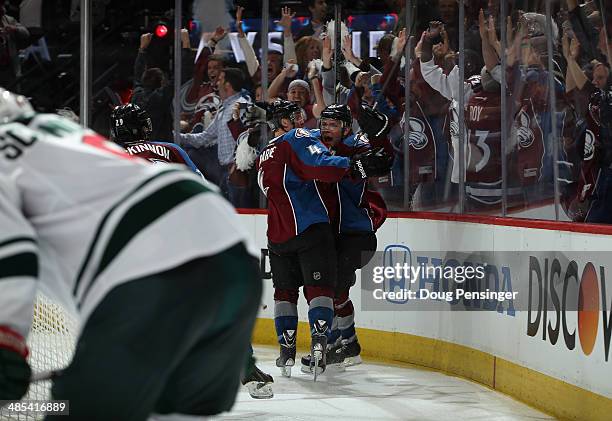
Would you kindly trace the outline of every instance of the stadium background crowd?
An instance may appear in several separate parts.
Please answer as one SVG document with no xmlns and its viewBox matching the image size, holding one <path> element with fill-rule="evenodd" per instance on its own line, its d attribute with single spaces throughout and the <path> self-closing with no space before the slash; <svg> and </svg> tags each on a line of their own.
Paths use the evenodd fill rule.
<svg viewBox="0 0 612 421">
<path fill-rule="evenodd" d="M 321 110 L 335 102 L 348 104 L 355 113 L 362 101 L 386 114 L 392 123 L 391 141 L 395 163 L 390 174 L 369 181 L 384 197 L 390 210 L 472 213 L 582 222 L 612 223 L 612 132 L 612 103 L 610 65 L 612 58 L 612 8 L 602 0 L 514 0 L 506 2 L 503 11 L 498 0 L 419 0 L 407 2 L 397 0 L 344 2 L 342 10 L 341 46 L 333 48 L 334 4 L 325 0 L 269 1 L 270 16 L 263 16 L 261 2 L 183 2 L 181 40 L 181 74 L 175 76 L 172 49 L 174 1 L 92 1 L 92 100 L 88 125 L 107 137 L 112 107 L 130 101 L 147 110 L 153 122 L 152 140 L 181 143 L 205 177 L 213 181 L 237 208 L 265 207 L 253 168 L 236 165 L 236 150 L 241 141 L 255 138 L 260 148 L 268 142 L 269 130 L 248 124 L 248 105 L 284 97 L 302 107 L 306 128 L 316 128 Z M 36 108 L 79 118 L 79 1 L 1 1 L 0 36 L 0 76 L 4 88 L 29 96 Z M 180 135 L 173 132 L 173 101 L 176 93 L 180 98 Z M 268 54 L 262 55 L 262 22 L 269 21 Z M 180 92 L 174 93 L 174 78 L 180 76 Z M 334 72 L 336 55 L 340 64 L 337 76 Z M 412 24 L 405 29 L 407 13 Z M 353 130 L 360 130 L 354 118 Z"/>
</svg>

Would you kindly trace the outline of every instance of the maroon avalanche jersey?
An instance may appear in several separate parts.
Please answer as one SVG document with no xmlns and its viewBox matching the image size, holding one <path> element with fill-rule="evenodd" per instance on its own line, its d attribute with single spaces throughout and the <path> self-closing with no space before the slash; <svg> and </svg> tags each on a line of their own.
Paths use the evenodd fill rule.
<svg viewBox="0 0 612 421">
<path fill-rule="evenodd" d="M 433 182 L 436 178 L 437 169 L 436 166 L 436 144 L 434 134 L 429 122 L 424 113 L 419 100 L 412 101 L 410 110 L 409 135 L 410 180 L 412 185 L 416 185 L 422 183 Z"/>
<path fill-rule="evenodd" d="M 535 184 L 539 181 L 542 174 L 544 155 L 545 151 L 543 131 L 536 114 L 534 104 L 531 98 L 526 98 L 521 101 L 521 106 L 514 118 L 511 135 L 517 142 L 517 148 L 514 161 L 509 167 L 509 178 L 511 179 L 516 176 L 522 186 Z"/>
<path fill-rule="evenodd" d="M 155 163 L 176 163 L 185 165 L 198 174 L 199 171 L 184 150 L 175 144 L 162 142 L 138 142 L 138 143 L 125 144 L 125 149 L 130 155 L 139 157 Z"/>
<path fill-rule="evenodd" d="M 351 162 L 347 157 L 333 156 L 327 147 L 320 142 L 317 135 L 306 129 L 298 128 L 271 140 L 257 158 L 258 184 L 268 200 L 268 240 L 273 243 L 283 243 L 302 233 L 310 226 L 317 223 L 330 223 L 329 215 L 315 181 L 319 180 L 332 183 L 340 181 L 348 172 Z"/>
<path fill-rule="evenodd" d="M 585 118 L 586 124 L 586 129 L 584 133 L 584 154 L 581 166 L 581 174 L 578 183 L 578 188 L 577 192 L 579 201 L 582 202 L 589 198 L 594 191 L 601 167 L 599 162 L 600 158 L 599 150 L 600 128 L 599 124 L 594 120 L 588 111 Z"/>
<path fill-rule="evenodd" d="M 502 174 L 501 165 L 501 97 L 500 92 L 492 92 L 482 91 L 473 95 L 468 101 L 466 113 L 466 128 L 469 138 L 469 162 L 466 168 L 466 182 L 489 183 L 501 183 Z M 500 184 L 495 188 L 501 188 Z"/>
</svg>

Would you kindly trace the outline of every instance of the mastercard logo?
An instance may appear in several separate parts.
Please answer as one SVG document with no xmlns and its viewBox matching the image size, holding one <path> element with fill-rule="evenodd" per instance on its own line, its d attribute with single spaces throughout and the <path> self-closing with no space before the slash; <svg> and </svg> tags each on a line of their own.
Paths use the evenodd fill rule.
<svg viewBox="0 0 612 421">
<path fill-rule="evenodd" d="M 586 356 L 592 353 L 596 340 L 598 329 L 600 304 L 599 299 L 600 295 L 597 274 L 594 265 L 589 262 L 585 267 L 583 271 L 580 284 L 578 308 L 578 328 L 580 343 L 583 351 Z"/>
</svg>

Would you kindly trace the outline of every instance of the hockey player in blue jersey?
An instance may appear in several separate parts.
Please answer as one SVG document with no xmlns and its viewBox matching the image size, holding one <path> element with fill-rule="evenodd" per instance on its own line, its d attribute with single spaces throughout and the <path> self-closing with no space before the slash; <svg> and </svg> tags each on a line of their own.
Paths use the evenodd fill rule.
<svg viewBox="0 0 612 421">
<path fill-rule="evenodd" d="M 333 232 L 330 222 L 330 216 L 318 187 L 318 180 L 335 183 L 347 177 L 360 180 L 370 175 L 379 175 L 389 169 L 390 163 L 383 157 L 369 152 L 363 155 L 356 154 L 351 157 L 334 156 L 321 141 L 318 130 L 309 131 L 298 127 L 302 123 L 301 114 L 285 101 L 279 101 L 267 110 L 276 135 L 258 157 L 258 180 L 261 188 L 268 198 L 268 247 L 275 291 L 275 326 L 280 346 L 280 355 L 276 362 L 283 375 L 288 376 L 295 360 L 295 344 L 298 320 L 297 313 L 298 290 L 302 285 L 309 307 L 308 315 L 311 333 L 311 350 L 314 354 L 313 363 L 315 377 L 325 369 L 325 351 L 333 317 L 333 301 L 337 265 Z"/>
<path fill-rule="evenodd" d="M 377 247 L 376 232 L 386 218 L 386 207 L 383 199 L 379 194 L 368 189 L 367 179 L 359 179 L 344 177 L 339 183 L 327 183 L 317 182 L 318 189 L 326 205 L 334 232 L 337 261 L 337 280 L 334 299 L 334 321 L 329 337 L 326 361 L 329 365 L 343 362 L 347 365 L 359 364 L 361 348 L 357 339 L 354 321 L 354 308 L 349 296 L 349 289 L 355 284 L 356 276 L 355 271 L 365 265 L 372 257 Z M 337 156 L 351 157 L 372 149 L 372 143 L 384 146 L 389 128 L 388 117 L 364 105 L 358 112 L 358 121 L 362 130 L 357 133 L 351 133 L 352 119 L 350 108 L 346 105 L 330 105 L 322 112 L 320 122 L 320 136 L 324 144 Z M 302 360 L 302 371 L 309 372 L 312 364 L 310 356 L 304 356 Z"/>
</svg>

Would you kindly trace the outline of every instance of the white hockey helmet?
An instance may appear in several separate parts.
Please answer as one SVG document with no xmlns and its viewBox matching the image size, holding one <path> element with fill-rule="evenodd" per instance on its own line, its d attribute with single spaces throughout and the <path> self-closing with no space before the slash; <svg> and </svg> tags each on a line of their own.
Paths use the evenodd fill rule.
<svg viewBox="0 0 612 421">
<path fill-rule="evenodd" d="M 14 120 L 18 117 L 27 114 L 33 113 L 34 111 L 29 101 L 24 96 L 13 93 L 3 88 L 0 88 L 0 124 L 5 124 Z"/>
</svg>

